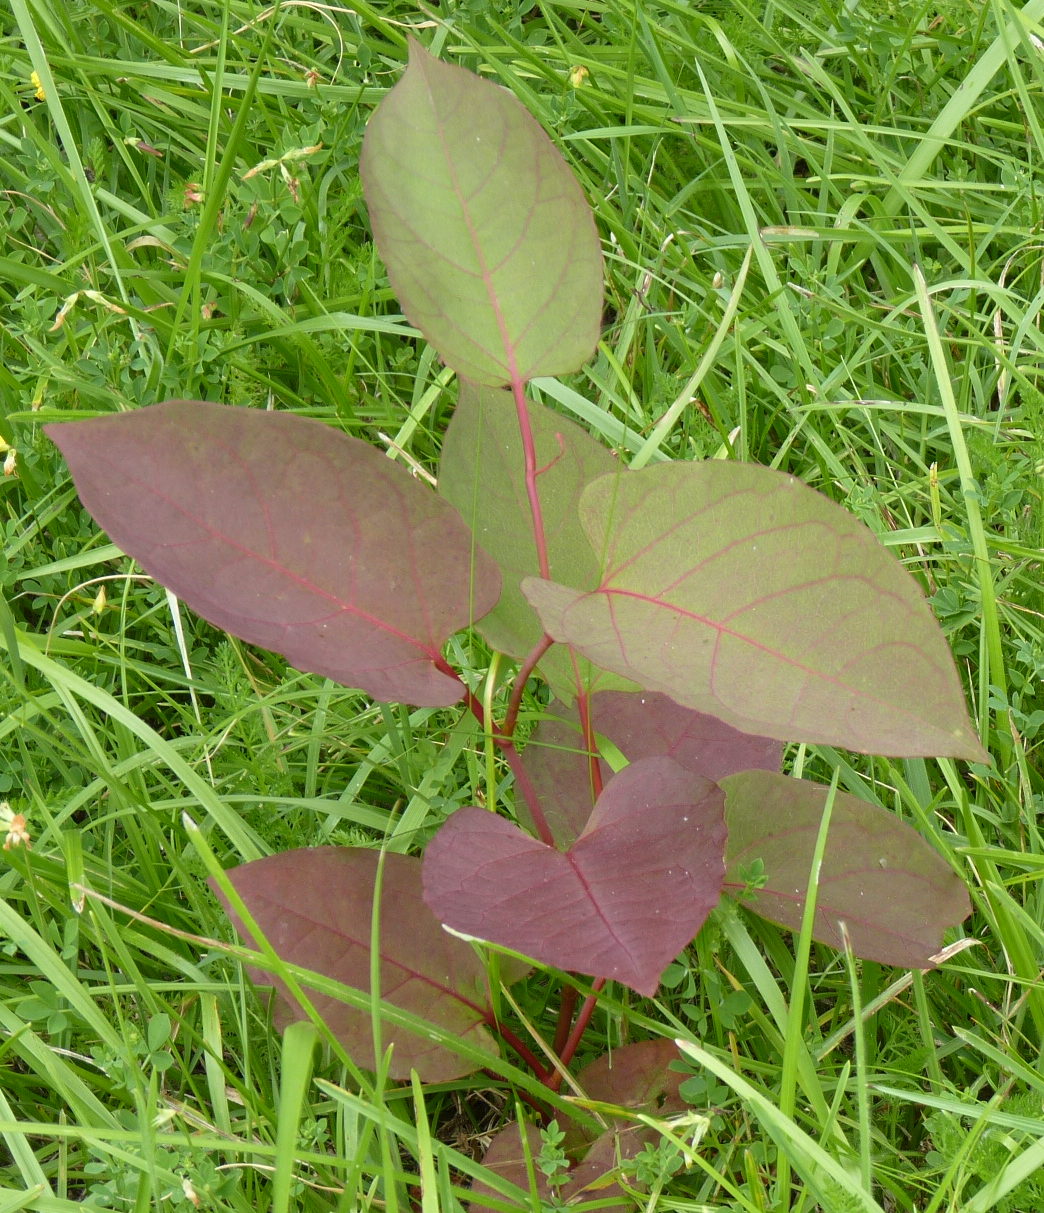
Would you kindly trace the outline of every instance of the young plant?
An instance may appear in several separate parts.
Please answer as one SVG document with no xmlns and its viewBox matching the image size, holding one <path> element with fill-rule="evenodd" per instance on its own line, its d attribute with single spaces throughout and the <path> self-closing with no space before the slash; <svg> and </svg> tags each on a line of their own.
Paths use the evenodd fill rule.
<svg viewBox="0 0 1044 1213">
<path fill-rule="evenodd" d="M 780 773 L 781 742 L 791 740 L 896 756 L 947 755 L 982 761 L 947 644 L 916 584 L 854 517 L 787 474 L 735 462 L 669 463 L 631 472 L 580 428 L 527 396 L 528 380 L 576 371 L 594 351 L 602 312 L 602 261 L 594 221 L 576 180 L 543 132 L 508 92 L 431 57 L 414 42 L 407 71 L 370 120 L 360 164 L 376 241 L 405 313 L 459 377 L 459 402 L 444 439 L 437 493 L 366 443 L 299 417 L 178 399 L 126 414 L 46 427 L 67 458 L 83 503 L 123 550 L 213 624 L 380 700 L 446 708 L 461 701 L 479 719 L 512 773 L 515 802 L 456 810 L 420 857 L 327 847 L 272 855 L 229 872 L 240 905 L 284 961 L 329 979 L 309 999 L 361 1064 L 375 1066 L 369 995 L 383 999 L 391 1076 L 443 1081 L 483 1068 L 507 1045 L 553 1090 L 561 1075 L 496 1017 L 486 967 L 465 935 L 594 981 L 579 1008 L 567 984 L 555 1046 L 562 1067 L 573 1059 L 601 988 L 610 979 L 651 997 L 666 966 L 689 944 L 722 896 L 789 928 L 800 926 L 825 809 L 831 813 L 824 857 L 814 880 L 816 937 L 840 947 L 843 923 L 856 954 L 894 966 L 929 967 L 945 930 L 970 909 L 961 879 L 915 832 L 878 807 Z M 590 1099 L 663 1110 L 681 1106 L 664 1041 L 622 1049 L 576 1076 Z M 453 632 L 470 627 L 518 665 L 497 720 L 442 652 Z M 567 1133 L 570 1158 L 585 1158 L 561 1192 L 647 1148 L 648 1135 L 595 1139 L 576 1124 Z M 541 1143 L 516 1127 L 494 1145 L 491 1160 L 532 1174 Z M 516 731 L 525 686 L 541 678 L 556 696 L 524 748 Z M 500 981 L 518 980 L 527 966 L 502 958 Z M 286 985 L 270 976 L 284 996 L 284 1018 L 302 1014 Z"/>
</svg>

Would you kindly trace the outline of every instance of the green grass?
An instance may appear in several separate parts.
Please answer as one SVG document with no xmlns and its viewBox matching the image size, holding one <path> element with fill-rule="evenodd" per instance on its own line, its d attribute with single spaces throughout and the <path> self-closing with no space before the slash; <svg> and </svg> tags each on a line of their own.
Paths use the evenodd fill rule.
<svg viewBox="0 0 1044 1213">
<path fill-rule="evenodd" d="M 402 321 L 371 242 L 356 169 L 365 120 L 400 73 L 411 26 L 437 52 L 512 88 L 560 144 L 594 205 L 607 259 L 607 326 L 587 371 L 538 390 L 630 459 L 737 457 L 791 470 L 859 515 L 921 581 L 951 641 L 993 768 L 875 759 L 800 746 L 789 765 L 894 810 L 929 837 L 967 881 L 976 907 L 963 932 L 974 944 L 925 976 L 858 964 L 736 912 L 719 914 L 650 1004 L 610 990 L 592 1026 L 590 1053 L 651 1033 L 690 1041 L 693 1121 L 660 1127 L 684 1163 L 639 1203 L 661 1210 L 898 1210 L 1021 1213 L 1044 1207 L 1044 1087 L 1043 596 L 1044 308 L 1044 1 L 797 0 L 573 3 L 465 0 L 423 17 L 414 6 L 190 1 L 14 0 L 0 16 L 0 430 L 10 471 L 0 482 L 0 799 L 26 818 L 34 846 L 3 852 L 0 886 L 0 1210 L 135 1209 L 407 1210 L 451 1210 L 463 1199 L 483 1143 L 515 1105 L 509 1082 L 479 1076 L 454 1088 L 400 1089 L 302 1031 L 273 1035 L 205 882 L 207 871 L 283 848 L 393 834 L 392 847 L 408 848 L 488 784 L 483 738 L 455 713 L 383 708 L 215 633 L 136 571 L 86 517 L 40 424 L 187 396 L 282 408 L 325 419 L 432 469 L 451 404 L 448 375 Z M 537 979 L 512 991 L 537 1034 L 553 1022 Z M 462 636 L 455 659 L 472 669 L 482 655 Z"/>
</svg>

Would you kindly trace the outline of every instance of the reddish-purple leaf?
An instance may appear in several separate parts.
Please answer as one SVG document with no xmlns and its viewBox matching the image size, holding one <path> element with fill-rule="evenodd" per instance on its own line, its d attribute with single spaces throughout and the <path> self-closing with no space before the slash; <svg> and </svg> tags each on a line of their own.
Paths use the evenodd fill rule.
<svg viewBox="0 0 1044 1213">
<path fill-rule="evenodd" d="M 461 383 L 458 404 L 443 441 L 439 474 L 439 490 L 471 526 L 479 545 L 499 564 L 504 590 L 496 607 L 476 625 L 493 648 L 520 659 L 530 652 L 544 634 L 540 620 L 520 590 L 522 578 L 540 573 L 534 520 L 526 488 L 524 453 L 517 410 L 511 392 Z M 626 474 L 607 449 L 574 423 L 531 401 L 526 409 L 534 440 L 542 526 L 551 577 L 577 589 L 592 589 L 599 583 L 599 565 L 580 523 L 578 508 L 582 490 L 593 480 L 610 473 Z M 576 677 L 570 655 L 562 646 L 553 646 L 538 668 L 560 698 L 571 699 L 576 693 Z M 621 685 L 619 676 L 591 670 L 587 661 L 581 659 L 583 685 Z"/>
<path fill-rule="evenodd" d="M 679 705 L 663 694 L 606 691 L 594 694 L 589 702 L 595 735 L 608 739 L 629 762 L 652 757 L 669 757 L 691 772 L 716 782 L 724 776 L 752 768 L 779 770 L 782 747 L 778 741 L 744 734 L 717 719 Z M 521 757 L 539 797 L 556 845 L 567 848 L 584 828 L 594 802 L 589 761 L 583 749 L 578 710 L 553 700 L 527 743 Z M 519 821 L 526 826 L 532 825 L 523 799 L 519 798 L 516 809 Z M 603 784 L 611 777 L 611 768 L 603 761 L 599 762 Z"/>
<path fill-rule="evenodd" d="M 663 1119 L 684 1112 L 686 1107 L 677 1090 L 684 1075 L 669 1070 L 670 1063 L 679 1059 L 678 1049 L 668 1040 L 654 1040 L 623 1046 L 587 1065 L 576 1077 L 576 1085 L 587 1099 Z M 636 1156 L 648 1142 L 657 1140 L 657 1131 L 638 1121 L 611 1114 L 609 1129 L 596 1135 L 578 1121 L 565 1121 L 565 1149 L 576 1161 L 559 1189 L 560 1204 L 574 1203 L 587 1188 L 586 1198 L 602 1200 L 624 1196 L 622 1188 L 610 1178 L 623 1162 Z M 527 1147 L 523 1146 L 519 1125 L 513 1121 L 495 1137 L 483 1159 L 483 1166 L 527 1191 L 530 1187 L 525 1148 L 533 1160 L 538 1159 L 542 1145 L 539 1132 L 533 1125 L 524 1125 Z M 471 1212 L 492 1211 L 492 1205 L 479 1203 L 497 1196 L 493 1188 L 476 1182 Z M 538 1194 L 545 1198 L 550 1194 L 550 1184 L 534 1165 Z M 632 1203 L 626 1201 L 609 1209 L 632 1209 Z"/>
<path fill-rule="evenodd" d="M 962 921 L 971 909 L 965 885 L 944 859 L 914 830 L 886 810 L 839 791 L 835 796 L 824 860 L 818 877 L 815 937 L 836 948 L 844 947 L 838 923 L 845 922 L 855 955 L 903 968 L 927 968 L 941 947 L 943 930 Z M 760 916 L 795 930 L 800 929 L 816 841 L 829 788 L 768 772 L 749 771 L 724 779 L 728 830 L 726 887 L 735 895 L 747 893 L 743 903 Z M 759 859 L 764 865 L 765 887 L 747 889 L 745 875 Z"/>
<path fill-rule="evenodd" d="M 456 372 L 478 383 L 496 386 L 576 370 L 591 356 L 598 338 L 602 295 L 601 251 L 591 211 L 573 174 L 538 124 L 509 92 L 462 69 L 435 60 L 416 42 L 411 40 L 408 70 L 372 116 L 365 135 L 360 167 L 375 237 L 394 289 L 408 317 Z"/>
<path fill-rule="evenodd" d="M 365 992 L 370 990 L 371 928 L 379 853 L 373 851 L 331 847 L 282 852 L 232 869 L 227 875 L 253 918 L 281 959 Z M 472 947 L 448 934 L 427 908 L 421 896 L 421 863 L 415 858 L 388 853 L 384 858 L 380 915 L 380 998 L 467 1041 L 474 1048 L 495 1057 L 498 1050 L 482 1022 L 491 1014 L 485 972 Z M 479 1068 L 473 1061 L 449 1050 L 420 1029 L 415 1033 L 386 1021 L 382 1030 L 382 1045 L 394 1044 L 390 1075 L 404 1080 L 414 1068 L 426 1081 L 439 1082 L 462 1076 Z M 309 991 L 309 997 L 327 1025 L 360 1065 L 375 1068 L 370 1014 L 329 996 Z M 302 1010 L 290 1001 L 285 985 L 266 973 L 254 973 L 256 982 L 277 987 L 284 1003 L 284 1019 L 304 1018 Z M 245 942 L 253 942 L 235 914 L 229 915 Z"/>
<path fill-rule="evenodd" d="M 631 763 L 646 757 L 669 756 L 689 771 L 716 782 L 725 776 L 749 769 L 779 770 L 783 748 L 779 741 L 742 732 L 714 717 L 680 705 L 667 695 L 650 692 L 636 694 L 605 691 L 593 695 L 591 707 L 595 730 L 609 738 Z"/>
<path fill-rule="evenodd" d="M 672 1116 L 684 1111 L 686 1106 L 678 1093 L 683 1074 L 670 1069 L 671 1064 L 680 1060 L 679 1051 L 672 1041 L 660 1038 L 626 1045 L 600 1057 L 583 1068 L 576 1076 L 577 1086 L 588 1099 L 648 1113 L 653 1116 Z"/>
<path fill-rule="evenodd" d="M 535 1194 L 545 1207 L 570 1207 L 580 1201 L 598 1201 L 597 1213 L 633 1213 L 634 1205 L 621 1186 L 610 1175 L 620 1165 L 616 1149 L 616 1135 L 610 1131 L 598 1138 L 579 1162 L 570 1168 L 554 1190 L 547 1176 L 535 1164 L 541 1153 L 542 1141 L 539 1129 L 529 1122 L 522 1126 L 512 1121 L 495 1136 L 483 1158 L 483 1166 L 531 1195 L 535 1186 Z M 469 1213 L 502 1213 L 507 1202 L 492 1186 L 477 1181 L 473 1186 L 474 1199 L 469 1203 Z M 534 1206 L 531 1199 L 516 1206 L 522 1213 L 530 1213 Z M 530 1179 L 531 1166 L 535 1184 Z"/>
<path fill-rule="evenodd" d="M 449 705 L 464 695 L 461 681 L 436 666 L 445 640 L 496 604 L 500 577 L 493 563 L 475 549 L 469 531 L 451 506 L 373 448 L 318 422 L 287 415 L 192 401 L 172 401 L 124 414 L 45 427 L 67 459 L 83 504 L 119 546 L 208 621 L 246 640 L 280 652 L 295 666 L 364 690 L 375 697 L 427 706 Z"/>
<path fill-rule="evenodd" d="M 653 1117 L 666 1118 L 685 1112 L 687 1106 L 678 1091 L 685 1074 L 669 1067 L 680 1059 L 679 1051 L 672 1041 L 660 1038 L 626 1045 L 600 1057 L 582 1069 L 576 1076 L 576 1084 L 586 1099 L 648 1114 Z M 621 1122 L 614 1119 L 611 1132 L 617 1144 L 617 1154 L 623 1158 L 634 1157 L 648 1140 L 655 1138 L 655 1132 L 640 1122 Z M 578 1141 L 591 1140 L 594 1135 L 577 1120 L 566 1134 L 567 1149 Z"/>
<path fill-rule="evenodd" d="M 587 594 L 550 581 L 528 578 L 522 586 L 553 638 L 572 645 L 595 663 L 750 733 L 894 755 L 946 754 L 984 761 L 985 755 L 973 731 L 948 645 L 914 581 L 866 528 L 844 510 L 790 476 L 753 465 L 708 461 L 698 464 L 662 464 L 623 476 L 605 477 L 588 486 L 581 501 L 582 520 L 595 552 L 604 553 L 601 587 Z"/>
<path fill-rule="evenodd" d="M 466 807 L 453 814 L 428 846 L 423 868 L 425 900 L 438 919 L 461 933 L 497 943 L 559 968 L 617 980 L 648 996 L 655 994 L 661 972 L 693 938 L 720 896 L 725 838 L 721 789 L 663 757 L 629 765 L 607 784 L 579 838 L 567 852 L 560 852 L 530 837 L 509 822 L 484 810 Z"/>
<path fill-rule="evenodd" d="M 540 1130 L 532 1122 L 521 1125 L 516 1121 L 511 1121 L 494 1136 L 482 1159 L 483 1166 L 502 1179 L 514 1184 L 525 1192 L 530 1192 L 533 1185 L 530 1178 L 531 1167 L 537 1195 L 542 1202 L 551 1198 L 551 1186 L 549 1180 L 536 1165 L 542 1146 Z M 511 1205 L 496 1189 L 477 1180 L 473 1185 L 473 1199 L 468 1205 L 469 1213 L 504 1213 L 504 1205 Z M 518 1210 L 530 1213 L 534 1205 L 528 1200 L 517 1205 Z M 498 1204 L 484 1203 L 494 1199 Z"/>
</svg>

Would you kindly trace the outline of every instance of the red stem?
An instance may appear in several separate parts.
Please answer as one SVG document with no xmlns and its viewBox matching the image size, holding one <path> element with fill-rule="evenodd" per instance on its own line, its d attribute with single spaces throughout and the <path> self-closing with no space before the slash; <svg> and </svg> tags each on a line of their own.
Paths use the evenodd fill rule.
<svg viewBox="0 0 1044 1213">
<path fill-rule="evenodd" d="M 500 1036 L 531 1069 L 538 1080 L 546 1085 L 549 1080 L 550 1072 L 540 1061 L 536 1056 L 517 1036 L 511 1029 L 496 1021 L 489 1015 L 486 1019 L 487 1026 L 496 1031 Z"/>
<path fill-rule="evenodd" d="M 517 785 L 525 800 L 540 840 L 548 846 L 554 846 L 554 838 L 543 811 L 538 794 L 527 771 L 521 763 L 521 757 L 510 736 L 506 735 L 494 721 L 487 722 L 483 705 L 465 685 L 464 698 L 469 709 L 484 729 L 488 730 L 494 742 L 501 751 L 513 774 Z M 446 672 L 455 673 L 441 656 L 435 664 Z"/>
<path fill-rule="evenodd" d="M 599 760 L 590 708 L 590 694 L 585 691 L 577 696 L 577 706 L 582 731 L 583 743 L 589 766 L 589 775 L 593 805 L 601 794 L 603 788 L 601 766 Z"/>
<path fill-rule="evenodd" d="M 541 806 L 539 797 L 513 743 L 513 738 L 525 685 L 538 662 L 554 642 L 546 633 L 520 665 L 502 726 L 487 720 L 481 701 L 465 686 L 465 699 L 469 709 L 504 755 L 525 800 L 538 835 L 545 845 L 554 846 L 554 839 Z M 544 469 L 538 468 L 533 434 L 523 380 L 513 374 L 511 386 L 524 456 L 526 494 L 529 502 L 540 576 L 550 580 L 550 567 L 537 478 Z M 569 1027 L 577 997 L 575 989 L 569 986 L 564 989 L 555 1038 L 555 1050 L 565 1066 L 573 1058 L 597 1004 L 597 995 L 605 984 L 605 978 L 596 981 L 570 1031 Z M 589 761 L 592 799 L 596 801 L 602 790 L 602 780 L 590 711 L 590 696 L 582 684 L 574 654 L 573 667 L 584 746 Z M 554 1071 L 549 1075 L 523 1043 L 500 1028 L 502 1037 L 532 1068 L 549 1089 L 557 1090 L 561 1082 L 560 1072 Z M 460 677 L 440 655 L 435 663 L 444 673 Z"/>
<path fill-rule="evenodd" d="M 501 731 L 508 737 L 513 737 L 525 686 L 535 667 L 554 642 L 546 633 L 526 657 L 517 672 Z"/>
<path fill-rule="evenodd" d="M 558 1053 L 563 1068 L 568 1066 L 573 1057 L 588 1026 L 598 1002 L 598 995 L 608 980 L 603 977 L 595 980 L 591 993 L 584 1002 L 564 1046 Z M 550 1090 L 558 1090 L 562 1080 L 561 1070 L 556 1070 L 546 1079 L 546 1084 Z"/>
<path fill-rule="evenodd" d="M 559 1014 L 552 1048 L 556 1055 L 560 1054 L 567 1042 L 578 996 L 578 992 L 574 986 L 568 984 L 563 990 Z"/>
</svg>

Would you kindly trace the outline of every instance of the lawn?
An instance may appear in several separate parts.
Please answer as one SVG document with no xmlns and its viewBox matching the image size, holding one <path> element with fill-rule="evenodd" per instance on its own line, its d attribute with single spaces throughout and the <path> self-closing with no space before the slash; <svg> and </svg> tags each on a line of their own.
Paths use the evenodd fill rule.
<svg viewBox="0 0 1044 1213">
<path fill-rule="evenodd" d="M 3 539 L 0 608 L 0 1211 L 33 1210 L 455 1210 L 475 1180 L 501 1185 L 485 1208 L 556 1208 L 554 1195 L 517 1203 L 481 1160 L 504 1122 L 533 1115 L 534 1089 L 509 1056 L 466 1078 L 422 1085 L 359 1068 L 343 1044 L 306 1023 L 278 1033 L 207 877 L 275 851 L 331 844 L 416 851 L 458 807 L 512 800 L 511 773 L 463 707 L 401 708 L 297 669 L 208 625 L 122 553 L 85 511 L 45 424 L 131 411 L 170 398 L 210 400 L 316 418 L 431 479 L 457 394 L 455 376 L 404 319 L 375 246 L 358 172 L 363 131 L 403 71 L 411 33 L 436 55 L 509 88 L 554 140 L 592 206 L 605 260 L 606 303 L 597 353 L 581 372 L 534 381 L 534 398 L 580 425 L 635 469 L 663 461 L 740 460 L 789 472 L 855 514 L 918 582 L 950 643 L 973 721 L 993 763 L 879 758 L 806 743 L 786 747 L 784 768 L 886 809 L 923 834 L 967 886 L 973 906 L 937 968 L 911 972 L 853 958 L 723 903 L 648 999 L 615 982 L 602 990 L 578 1062 L 648 1039 L 685 1041 L 684 1114 L 649 1118 L 650 1143 L 609 1196 L 596 1185 L 571 1200 L 588 1209 L 1021 1213 L 1044 1209 L 1044 771 L 1044 589 L 1044 231 L 1044 0 L 670 2 L 469 0 L 430 7 L 246 0 L 12 0 L 0 13 L 0 444 Z M 560 986 L 540 967 L 499 993 L 498 1014 L 540 1057 L 552 1048 Z M 452 664 L 477 680 L 491 657 L 480 636 L 466 630 L 449 641 Z M 560 1140 L 545 1114 L 529 1174 L 562 1174 Z M 498 714 L 508 701 L 512 662 L 501 658 L 480 691 Z M 539 721 L 547 697 L 535 683 L 520 701 L 520 736 Z"/>
</svg>

